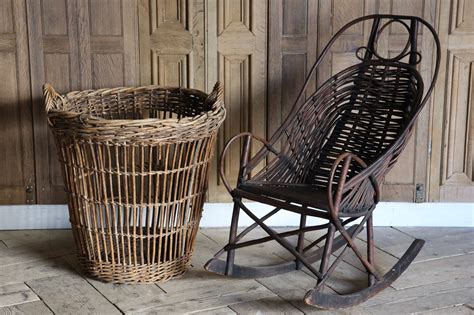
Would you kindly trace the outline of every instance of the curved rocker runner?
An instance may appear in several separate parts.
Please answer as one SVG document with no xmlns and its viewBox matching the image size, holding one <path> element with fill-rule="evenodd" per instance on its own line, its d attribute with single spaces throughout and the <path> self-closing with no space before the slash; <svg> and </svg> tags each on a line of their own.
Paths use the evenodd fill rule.
<svg viewBox="0 0 474 315">
<path fill-rule="evenodd" d="M 416 239 L 396 264 L 384 275 L 380 275 L 375 267 L 373 228 L 373 212 L 380 198 L 379 184 L 398 159 L 414 128 L 416 119 L 431 94 L 438 74 L 440 59 L 440 46 L 437 34 L 430 24 L 418 17 L 390 15 L 371 15 L 351 21 L 334 35 L 315 62 L 289 115 L 272 137 L 267 141 L 247 132 L 236 135 L 225 146 L 220 159 L 220 175 L 225 186 L 233 198 L 234 206 L 228 244 L 205 265 L 205 269 L 219 274 L 242 278 L 255 278 L 275 275 L 306 267 L 317 279 L 315 287 L 309 290 L 303 300 L 308 304 L 327 309 L 349 307 L 363 302 L 389 286 L 405 271 L 423 247 L 424 240 Z M 308 89 L 320 64 L 338 38 L 349 28 L 359 23 L 372 23 L 367 45 L 356 50 L 356 56 L 360 62 L 341 71 L 330 78 L 313 93 Z M 348 250 L 354 253 L 368 273 L 368 287 L 348 295 L 329 294 L 322 292 L 326 283 Z M 242 266 L 234 263 L 236 251 L 240 248 L 256 245 L 274 240 L 294 256 L 294 260 L 277 265 L 258 267 Z M 422 57 L 418 50 L 418 30 L 421 26 L 427 28 L 432 34 L 437 55 L 430 85 L 426 88 L 417 67 Z M 377 43 L 381 33 L 394 23 L 401 25 L 408 32 L 408 40 L 403 50 L 394 58 L 382 57 L 377 50 Z M 227 151 L 234 142 L 242 142 L 240 165 L 236 188 L 232 188 L 225 175 L 224 164 Z M 264 222 L 280 211 L 290 211 L 300 215 L 300 227 L 294 230 L 278 234 Z M 273 210 L 260 219 L 244 205 L 242 198 L 274 206 Z M 256 222 L 237 234 L 240 210 Z M 269 236 L 251 240 L 241 240 L 257 226 L 261 227 Z M 327 233 L 305 246 L 305 233 L 325 229 Z M 367 243 L 364 253 L 353 239 L 365 228 Z M 311 226 L 305 225 L 308 216 L 324 219 L 327 223 Z M 264 146 L 250 158 L 251 141 L 259 142 Z M 297 236 L 296 247 L 287 240 L 288 236 Z M 254 171 L 262 162 L 267 162 L 259 171 Z M 337 251 L 339 255 L 331 260 L 331 254 Z M 319 269 L 313 265 L 320 260 Z M 225 253 L 226 259 L 219 259 Z"/>
</svg>

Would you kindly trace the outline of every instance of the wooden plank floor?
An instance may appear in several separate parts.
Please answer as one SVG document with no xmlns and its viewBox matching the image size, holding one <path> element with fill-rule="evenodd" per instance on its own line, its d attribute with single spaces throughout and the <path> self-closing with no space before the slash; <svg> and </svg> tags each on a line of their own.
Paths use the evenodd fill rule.
<svg viewBox="0 0 474 315">
<path fill-rule="evenodd" d="M 402 228 L 376 227 L 375 231 L 377 268 L 383 272 L 387 271 L 404 252 L 414 238 L 422 238 L 428 241 L 415 262 L 392 286 L 358 307 L 332 312 L 322 310 L 305 305 L 302 301 L 305 292 L 315 285 L 315 279 L 304 270 L 267 278 L 240 280 L 213 275 L 203 270 L 202 265 L 226 242 L 228 229 L 201 229 L 196 244 L 196 250 L 191 269 L 182 277 L 162 284 L 150 285 L 124 285 L 104 283 L 81 275 L 75 256 L 71 230 L 4 231 L 0 231 L 0 314 L 156 314 L 185 313 L 210 314 L 288 314 L 318 313 L 323 314 L 474 314 L 474 228 Z M 362 288 L 366 283 L 366 275 L 363 268 L 354 255 L 347 255 L 328 283 L 327 293 L 349 293 Z M 237 262 L 256 265 L 275 264 L 289 258 L 288 254 L 276 243 L 272 242 L 237 251 Z M 260 237 L 265 233 L 260 230 L 251 233 L 250 237 Z M 362 232 L 357 243 L 364 246 L 365 240 Z M 318 236 L 314 233 L 308 233 L 308 242 Z"/>
</svg>

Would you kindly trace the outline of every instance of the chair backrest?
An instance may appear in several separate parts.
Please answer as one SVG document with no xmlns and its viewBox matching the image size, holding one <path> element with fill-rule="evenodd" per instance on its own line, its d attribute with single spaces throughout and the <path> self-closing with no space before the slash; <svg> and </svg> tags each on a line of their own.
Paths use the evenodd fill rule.
<svg viewBox="0 0 474 315">
<path fill-rule="evenodd" d="M 425 21 L 417 17 L 386 15 L 371 15 L 352 21 L 335 34 L 313 66 L 290 115 L 269 142 L 281 141 L 284 143 L 283 154 L 289 170 L 277 181 L 306 183 L 326 187 L 331 167 L 337 156 L 344 152 L 354 153 L 368 164 L 379 163 L 385 167 L 376 170 L 378 177 L 383 177 L 395 162 L 411 133 L 416 118 L 432 91 L 439 67 L 439 40 L 433 28 Z M 354 52 L 361 62 L 343 70 L 329 79 L 311 95 L 307 97 L 307 88 L 319 64 L 334 42 L 346 29 L 354 25 L 369 20 L 373 21 L 368 43 Z M 418 28 L 421 24 L 425 26 L 432 32 L 436 46 L 437 57 L 432 80 L 425 93 L 422 79 L 416 68 L 422 57 L 418 50 Z M 408 31 L 408 41 L 402 52 L 393 58 L 383 58 L 377 51 L 377 42 L 382 31 L 394 23 L 400 23 Z M 275 163 L 270 162 L 266 170 L 267 176 L 273 172 L 283 173 Z M 389 161 L 377 161 L 388 151 L 393 152 Z M 362 169 L 355 165 L 350 170 L 349 176 L 355 175 Z M 335 185 L 339 178 L 336 172 Z"/>
<path fill-rule="evenodd" d="M 304 175 L 306 183 L 326 187 L 330 170 L 337 157 L 344 152 L 349 152 L 359 156 L 366 164 L 371 164 L 389 148 L 393 145 L 395 141 L 407 128 L 418 112 L 423 91 L 423 82 L 419 74 L 414 68 L 403 64 L 367 61 L 347 69 L 343 72 L 341 76 L 337 76 L 331 86 L 329 96 L 319 94 L 310 107 L 321 103 L 325 108 L 325 116 L 318 122 L 324 136 L 320 145 L 308 150 L 306 160 L 308 165 Z M 361 169 L 356 163 L 350 170 L 349 176 L 357 174 Z M 338 174 L 336 173 L 335 182 L 338 182 Z M 307 108 L 301 108 L 304 113 Z"/>
</svg>

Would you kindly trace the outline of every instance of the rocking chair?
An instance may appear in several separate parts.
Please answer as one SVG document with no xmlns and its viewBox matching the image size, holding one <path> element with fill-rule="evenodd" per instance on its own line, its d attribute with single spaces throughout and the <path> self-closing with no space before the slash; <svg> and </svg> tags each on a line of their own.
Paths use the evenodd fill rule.
<svg viewBox="0 0 474 315">
<path fill-rule="evenodd" d="M 425 243 L 422 239 L 416 239 L 396 264 L 384 275 L 380 275 L 375 266 L 373 230 L 373 212 L 380 198 L 379 186 L 387 172 L 393 167 L 413 131 L 416 119 L 432 92 L 438 73 L 440 58 L 440 46 L 437 34 L 430 24 L 418 17 L 389 15 L 371 15 L 356 19 L 338 31 L 323 50 L 310 71 L 291 113 L 268 142 L 247 132 L 236 135 L 228 141 L 221 155 L 220 173 L 223 183 L 233 198 L 234 206 L 228 244 L 206 263 L 205 268 L 215 273 L 241 278 L 255 278 L 275 275 L 306 267 L 317 279 L 316 286 L 308 291 L 304 299 L 307 304 L 323 308 L 340 308 L 353 306 L 363 302 L 389 286 L 407 269 Z M 308 91 L 309 84 L 322 60 L 338 37 L 352 25 L 371 22 L 372 26 L 367 45 L 359 48 L 355 52 L 360 62 L 343 70 L 330 78 L 312 94 Z M 343 295 L 323 293 L 323 287 L 342 259 L 348 247 L 353 251 L 368 273 L 368 287 L 354 293 Z M 295 257 L 293 261 L 265 267 L 253 267 L 234 264 L 235 250 L 275 240 Z M 425 26 L 434 38 L 437 55 L 429 88 L 423 94 L 424 84 L 416 65 L 422 60 L 418 49 L 418 26 Z M 394 58 L 382 57 L 377 51 L 377 42 L 382 31 L 394 23 L 400 25 L 408 31 L 408 41 L 402 52 Z M 223 162 L 230 145 L 241 138 L 243 143 L 237 186 L 232 189 L 224 173 Z M 283 209 L 301 215 L 299 228 L 292 231 L 278 233 L 263 222 Z M 273 210 L 259 219 L 242 201 L 243 198 L 273 206 Z M 241 210 L 256 222 L 237 234 L 239 214 Z M 269 236 L 243 242 L 242 238 L 259 225 Z M 327 233 L 304 247 L 305 232 L 327 229 Z M 365 227 L 367 235 L 366 256 L 353 240 Z M 306 226 L 306 216 L 324 218 L 328 223 L 312 226 Z M 264 145 L 253 157 L 249 157 L 252 139 Z M 298 235 L 297 245 L 293 246 L 286 238 L 293 235 Z M 253 175 L 254 168 L 266 159 L 266 165 Z M 340 249 L 339 256 L 330 264 L 331 254 Z M 218 258 L 227 252 L 226 261 Z M 312 264 L 319 260 L 319 270 Z M 314 250 L 321 241 L 323 246 Z M 280 143 L 282 150 L 275 149 Z"/>
</svg>

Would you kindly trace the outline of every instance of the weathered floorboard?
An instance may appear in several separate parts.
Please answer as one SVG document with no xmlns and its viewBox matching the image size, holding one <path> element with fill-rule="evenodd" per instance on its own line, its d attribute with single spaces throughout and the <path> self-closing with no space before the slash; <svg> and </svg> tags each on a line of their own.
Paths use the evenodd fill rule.
<svg viewBox="0 0 474 315">
<path fill-rule="evenodd" d="M 120 311 L 116 308 L 108 301 L 84 279 L 78 275 L 63 275 L 29 281 L 27 283 L 32 289 L 48 306 L 55 314 L 120 314 Z"/>
<path fill-rule="evenodd" d="M 227 283 L 220 283 L 218 282 L 201 287 L 189 286 L 171 294 L 162 294 L 151 299 L 148 298 L 131 300 L 126 303 L 118 303 L 117 306 L 127 313 L 149 313 L 152 311 L 158 313 L 167 313 L 171 312 L 178 313 L 182 313 L 214 309 L 246 301 L 255 300 L 275 295 L 272 292 L 254 280 L 235 281 L 231 286 Z"/>
<path fill-rule="evenodd" d="M 10 306 L 4 307 L 0 307 L 0 315 L 11 315 L 9 314 L 22 315 L 20 314 L 29 315 L 33 314 L 36 315 L 53 315 L 53 312 L 45 305 L 43 301 L 36 301 Z"/>
<path fill-rule="evenodd" d="M 374 236 L 375 246 L 380 249 L 394 256 L 394 257 L 401 258 L 412 242 L 413 242 L 414 238 L 391 227 L 374 227 Z M 358 236 L 359 239 L 366 241 L 366 232 L 362 231 Z"/>
<path fill-rule="evenodd" d="M 39 300 L 38 296 L 27 286 L 23 283 L 13 283 L 9 284 L 0 286 L 0 307 L 9 306 L 35 301 Z"/>
<path fill-rule="evenodd" d="M 69 240 L 73 243 L 73 238 L 71 229 L 58 229 L 56 230 L 22 230 L 4 231 L 0 231 L 0 240 L 5 243 L 7 247 L 13 247 L 44 242 L 48 241 L 55 242 L 59 240 L 64 241 Z"/>
<path fill-rule="evenodd" d="M 300 271 L 294 271 L 292 272 L 267 278 L 263 278 L 256 280 L 286 301 L 290 303 L 302 312 L 306 313 L 314 311 L 314 308 L 305 304 L 303 300 L 304 296 L 309 289 L 315 286 L 317 280 Z M 330 288 L 326 288 L 328 293 L 336 293 Z"/>
<path fill-rule="evenodd" d="M 280 314 L 304 314 L 302 312 L 288 302 L 277 296 L 274 296 L 263 299 L 235 304 L 229 307 L 238 314 L 271 314 L 275 315 Z"/>
<path fill-rule="evenodd" d="M 468 307 L 464 305 L 459 305 L 457 306 L 435 309 L 423 312 L 419 312 L 416 314 L 429 315 L 444 315 L 448 314 L 453 315 L 472 315 L 474 312 L 474 310 L 473 310 Z"/>
<path fill-rule="evenodd" d="M 436 292 L 429 295 L 421 296 L 415 299 L 405 300 L 373 306 L 367 309 L 376 314 L 378 313 L 395 314 L 411 314 L 417 312 L 430 311 L 432 310 L 443 309 L 461 304 L 465 301 L 471 299 L 474 295 L 474 288 L 460 288 L 462 289 L 444 290 Z M 445 314 L 450 314 L 446 312 Z"/>
<path fill-rule="evenodd" d="M 376 247 L 374 252 L 375 268 L 382 275 L 389 271 L 396 263 L 398 260 L 397 258 L 380 249 Z M 365 267 L 363 265 L 352 250 L 349 247 L 345 252 L 343 259 L 346 262 L 362 271 L 365 271 Z M 364 258 L 367 258 L 367 253 L 366 248 L 367 244 L 366 242 L 356 238 L 355 243 Z M 342 249 L 341 249 L 333 254 L 338 257 Z"/>
<path fill-rule="evenodd" d="M 175 293 L 180 292 L 194 286 L 195 289 L 204 288 L 214 285 L 226 285 L 231 286 L 234 284 L 242 282 L 247 283 L 251 283 L 255 280 L 244 280 L 227 277 L 211 273 L 207 271 L 201 267 L 191 267 L 184 275 L 180 277 L 164 283 L 160 283 L 157 285 L 167 293 Z"/>
<path fill-rule="evenodd" d="M 68 239 L 59 239 L 54 242 L 48 241 L 44 241 L 36 243 L 31 243 L 13 247 L 0 248 L 0 266 L 6 266 L 14 264 L 24 263 L 37 260 L 44 260 L 50 258 L 60 257 L 65 255 L 75 253 L 75 248 L 73 242 Z"/>
<path fill-rule="evenodd" d="M 267 243 L 256 245 L 252 247 L 241 248 L 236 250 L 235 261 L 236 264 L 240 264 L 248 266 L 264 266 L 282 263 L 285 260 L 274 254 L 287 251 L 276 242 L 272 241 Z M 229 229 L 223 229 L 219 228 L 217 229 L 206 229 L 201 232 L 218 244 L 218 250 L 227 244 Z M 256 228 L 242 239 L 242 241 L 252 240 L 253 239 L 268 236 L 263 230 Z M 225 252 L 220 258 L 225 259 L 226 255 Z M 239 229 L 239 233 L 243 230 Z"/>
<path fill-rule="evenodd" d="M 474 283 L 471 278 L 462 278 L 443 282 L 434 283 L 426 285 L 416 286 L 410 288 L 399 290 L 394 290 L 389 292 L 384 291 L 375 296 L 364 303 L 361 306 L 365 308 L 379 307 L 381 305 L 410 303 L 416 305 L 418 300 L 429 298 L 438 294 L 442 294 L 445 296 L 439 300 L 433 299 L 433 309 L 436 304 L 446 307 L 455 305 L 448 302 L 452 294 L 456 295 L 456 292 L 465 290 L 469 291 L 474 289 Z M 470 299 L 465 300 L 464 302 L 472 301 L 474 298 L 473 294 Z"/>
<path fill-rule="evenodd" d="M 358 307 L 335 311 L 325 311 L 304 304 L 303 299 L 306 292 L 316 284 L 316 279 L 305 269 L 267 278 L 242 280 L 213 274 L 204 270 L 202 265 L 227 242 L 228 229 L 201 229 L 198 234 L 193 265 L 188 272 L 179 278 L 155 285 L 130 285 L 106 283 L 82 276 L 75 255 L 71 254 L 74 246 L 68 230 L 58 231 L 1 231 L 0 236 L 6 240 L 10 247 L 0 246 L 0 314 L 105 313 L 176 313 L 217 314 L 302 314 L 401 314 L 410 313 L 433 314 L 473 314 L 474 296 L 474 278 L 472 245 L 474 229 L 404 228 L 376 228 L 376 267 L 383 271 L 392 266 L 403 253 L 415 237 L 427 239 L 426 251 L 393 285 Z M 332 294 L 354 292 L 368 285 L 366 272 L 349 248 L 348 253 L 327 284 L 325 291 Z M 241 250 L 237 255 L 243 263 L 260 265 L 270 262 L 280 262 L 291 258 L 279 244 L 272 242 Z M 361 232 L 356 242 L 365 254 L 365 233 Z M 265 232 L 259 229 L 248 237 L 265 237 Z M 307 242 L 315 236 L 318 232 L 307 233 Z M 289 228 L 276 228 L 279 232 Z M 332 262 L 339 252 L 331 257 Z"/>
<path fill-rule="evenodd" d="M 55 276 L 64 275 L 71 275 L 75 273 L 71 267 L 66 264 L 62 258 L 53 258 L 55 259 L 40 260 L 5 266 L 0 266 L 0 283 L 5 284 L 22 282 Z"/>
<path fill-rule="evenodd" d="M 203 311 L 193 312 L 193 314 L 202 315 L 234 315 L 237 313 L 228 307 L 222 307 L 220 308 L 208 310 Z"/>
<path fill-rule="evenodd" d="M 202 229 L 200 229 L 196 237 L 196 249 L 193 254 L 191 264 L 196 267 L 203 267 L 206 262 L 224 245 L 219 244 L 202 233 Z"/>
<path fill-rule="evenodd" d="M 78 273 L 83 275 L 87 282 L 103 295 L 109 301 L 114 304 L 131 299 L 148 297 L 151 298 L 159 294 L 162 294 L 164 291 L 154 284 L 126 284 L 108 283 L 93 279 L 84 275 L 81 270 L 75 255 L 69 255 L 64 257 L 64 258 Z"/>
<path fill-rule="evenodd" d="M 455 279 L 469 278 L 474 279 L 474 268 L 472 267 L 474 259 L 474 254 L 467 255 L 464 255 L 445 258 L 412 264 L 400 278 L 391 285 L 398 290 L 424 285 L 434 284 L 435 283 L 449 281 Z"/>
<path fill-rule="evenodd" d="M 415 260 L 417 262 L 464 254 L 474 253 L 474 229 L 470 228 L 461 228 L 439 227 L 435 228 L 427 227 L 401 227 L 396 229 L 413 237 L 424 239 L 426 242 L 422 250 Z"/>
</svg>

